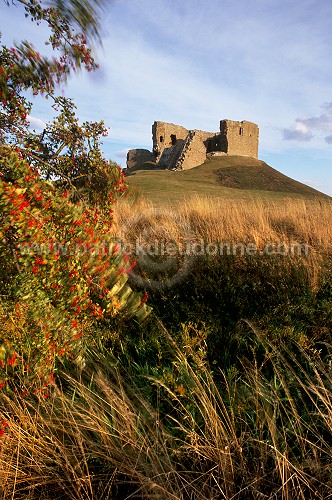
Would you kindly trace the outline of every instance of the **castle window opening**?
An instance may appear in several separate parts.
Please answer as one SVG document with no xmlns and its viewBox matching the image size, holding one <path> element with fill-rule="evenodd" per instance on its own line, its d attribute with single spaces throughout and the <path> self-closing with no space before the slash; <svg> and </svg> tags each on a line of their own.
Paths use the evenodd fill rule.
<svg viewBox="0 0 332 500">
<path fill-rule="evenodd" d="M 160 136 L 160 143 L 162 143 L 164 138 L 162 137 L 164 136 Z"/>
<path fill-rule="evenodd" d="M 239 130 L 239 135 L 242 136 L 243 134 L 243 129 L 241 126 Z"/>
<path fill-rule="evenodd" d="M 171 134 L 171 141 L 172 145 L 175 145 L 177 141 L 176 135 L 175 134 Z"/>
</svg>

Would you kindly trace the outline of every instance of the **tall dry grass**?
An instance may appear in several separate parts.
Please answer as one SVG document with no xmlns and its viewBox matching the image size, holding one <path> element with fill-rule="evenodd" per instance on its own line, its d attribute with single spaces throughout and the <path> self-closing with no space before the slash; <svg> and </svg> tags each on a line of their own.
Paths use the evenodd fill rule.
<svg viewBox="0 0 332 500">
<path fill-rule="evenodd" d="M 0 441 L 0 499 L 51 499 L 58 498 L 81 500 L 126 498 L 132 495 L 136 498 L 154 498 L 177 499 L 178 484 L 176 471 L 170 453 L 170 439 L 158 421 L 158 415 L 149 404 L 120 375 L 112 363 L 107 363 L 95 352 L 91 361 L 94 366 L 99 365 L 97 369 L 93 368 L 84 378 L 64 373 L 64 378 L 67 389 L 55 389 L 50 400 L 22 398 L 18 395 L 0 396 L 1 411 L 0 417 L 8 422 L 5 434 Z M 114 487 L 120 477 L 122 487 Z"/>
<path fill-rule="evenodd" d="M 123 199 L 118 204 L 115 216 L 114 233 L 120 236 L 130 234 L 130 229 L 136 237 L 138 231 L 146 230 L 146 224 L 157 228 L 163 226 L 176 241 L 179 235 L 193 235 L 207 242 L 254 242 L 259 249 L 268 242 L 287 242 L 291 241 L 304 242 L 317 252 L 330 253 L 332 238 L 332 202 L 300 199 L 288 199 L 268 202 L 262 199 L 254 199 L 250 202 L 241 200 L 216 200 L 196 196 L 175 208 L 155 207 L 150 203 L 141 199 L 134 204 L 128 199 Z"/>
<path fill-rule="evenodd" d="M 317 201 L 290 199 L 268 202 L 261 200 L 253 200 L 249 203 L 241 201 L 229 202 L 221 200 L 217 203 L 207 199 L 203 200 L 196 198 L 182 208 L 187 212 L 193 227 L 198 228 L 200 236 L 209 241 L 253 241 L 258 247 L 269 242 L 287 241 L 292 240 L 306 243 L 319 251 L 329 251 L 332 238 L 332 228 L 330 223 L 332 214 L 332 203 Z"/>
<path fill-rule="evenodd" d="M 206 198 L 195 197 L 174 208 L 156 207 L 142 198 L 134 204 L 128 199 L 121 200 L 117 208 L 113 230 L 115 235 L 120 238 L 126 248 L 137 249 L 136 241 L 148 245 L 157 242 L 175 242 L 178 248 L 185 248 L 186 242 L 196 243 L 203 241 L 205 245 L 217 243 L 225 245 L 221 251 L 226 252 L 228 247 L 244 249 L 254 246 L 255 250 L 254 255 L 269 255 L 273 254 L 286 255 L 290 263 L 305 265 L 313 290 L 317 285 L 322 267 L 331 256 L 332 232 L 332 202 L 289 198 L 284 200 L 270 201 L 255 198 L 251 202 L 240 200 L 217 200 Z M 306 258 L 299 259 L 299 255 Z"/>
<path fill-rule="evenodd" d="M 185 353 L 169 338 L 175 353 L 174 367 L 184 383 L 181 394 L 160 378 L 153 379 L 162 397 L 172 405 L 166 415 L 150 405 L 132 383 L 115 368 L 111 359 L 101 358 L 94 352 L 89 377 L 65 375 L 66 389 L 57 390 L 50 400 L 29 401 L 16 397 L 1 396 L 1 417 L 8 421 L 8 431 L 0 443 L 0 463 L 1 491 L 3 499 L 58 499 L 76 500 L 141 498 L 146 499 L 202 500 L 223 499 L 313 499 L 326 500 L 332 497 L 332 373 L 316 353 L 297 346 L 297 356 L 289 347 L 278 349 L 252 327 L 267 354 L 264 363 L 245 361 L 243 375 L 225 374 L 221 385 L 216 384 L 209 370 L 200 357 L 195 370 L 187 357 L 195 362 L 196 352 L 189 347 Z"/>
<path fill-rule="evenodd" d="M 216 384 L 207 367 L 197 372 L 187 361 L 186 356 L 174 345 L 178 359 L 177 368 L 187 376 L 191 406 L 174 392 L 170 393 L 179 410 L 178 417 L 173 419 L 184 435 L 181 450 L 191 456 L 193 462 L 202 473 L 200 478 L 201 498 L 249 499 L 260 498 L 300 499 L 332 497 L 332 471 L 331 467 L 332 447 L 332 381 L 331 372 L 326 372 L 326 365 L 317 354 L 296 345 L 278 348 L 251 324 L 250 326 L 267 355 L 261 366 L 256 360 L 244 363 L 243 373 L 231 376 L 225 374 L 222 386 Z M 190 355 L 195 360 L 196 353 L 191 350 Z M 263 366 L 268 363 L 271 368 L 267 371 Z"/>
</svg>

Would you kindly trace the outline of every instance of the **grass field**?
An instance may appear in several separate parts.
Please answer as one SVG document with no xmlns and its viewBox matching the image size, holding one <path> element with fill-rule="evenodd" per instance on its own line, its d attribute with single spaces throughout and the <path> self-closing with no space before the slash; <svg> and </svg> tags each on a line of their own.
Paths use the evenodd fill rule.
<svg viewBox="0 0 332 500">
<path fill-rule="evenodd" d="M 142 324 L 133 318 L 101 319 L 93 332 L 96 342 L 86 350 L 83 364 L 77 365 L 71 360 L 57 365 L 56 383 L 48 399 L 36 396 L 22 397 L 20 391 L 0 392 L 0 498 L 20 500 L 124 500 L 134 498 L 145 500 L 326 500 L 332 498 L 332 257 L 332 201 L 318 192 L 285 177 L 256 160 L 249 160 L 245 168 L 238 160 L 225 164 L 218 158 L 188 172 L 138 172 L 128 178 L 132 193 L 119 201 L 114 212 L 113 235 L 134 248 L 137 240 L 146 245 L 171 242 L 178 248 L 187 240 L 209 244 L 224 242 L 255 245 L 255 253 L 205 254 L 194 255 L 187 270 L 165 287 L 151 286 L 174 272 L 166 257 L 153 253 L 142 258 L 133 250 L 129 260 L 137 262 L 129 279 L 133 287 L 148 293 L 152 313 Z M 10 317 L 1 308 L 0 319 L 5 332 L 7 327 L 21 333 L 26 326 L 20 304 L 13 304 Z M 292 243 L 304 244 L 307 252 L 283 252 L 284 245 L 291 247 Z M 144 277 L 143 286 L 132 279 L 134 273 Z M 136 196 L 134 186 L 140 186 L 146 195 Z M 181 267 L 181 255 L 174 255 L 173 263 Z M 265 251 L 271 244 L 278 250 L 272 254 Z"/>
<path fill-rule="evenodd" d="M 164 206 L 156 208 L 152 202 L 143 198 L 135 201 L 130 198 L 121 200 L 118 204 L 115 216 L 113 230 L 115 235 L 132 242 L 143 235 L 151 241 L 155 238 L 161 237 L 179 243 L 186 237 L 191 237 L 198 241 L 203 239 L 206 243 L 221 242 L 235 242 L 254 243 L 259 249 L 270 242 L 305 242 L 311 250 L 311 255 L 329 255 L 332 238 L 332 227 L 330 223 L 332 215 L 332 201 L 326 200 L 289 197 L 284 199 L 254 198 L 246 200 L 240 198 L 230 199 L 193 196 L 185 200 L 181 206 L 172 207 Z"/>
<path fill-rule="evenodd" d="M 253 198 L 282 199 L 286 197 L 299 198 L 327 198 L 322 193 L 282 174 L 261 161 L 253 158 L 234 156 L 223 156 L 221 157 L 211 157 L 202 165 L 189 170 L 181 171 L 156 170 L 152 164 L 145 164 L 139 169 L 135 169 L 127 174 L 127 178 L 132 196 L 144 196 L 154 204 L 173 206 L 193 196 L 216 198 L 249 200 Z"/>
</svg>

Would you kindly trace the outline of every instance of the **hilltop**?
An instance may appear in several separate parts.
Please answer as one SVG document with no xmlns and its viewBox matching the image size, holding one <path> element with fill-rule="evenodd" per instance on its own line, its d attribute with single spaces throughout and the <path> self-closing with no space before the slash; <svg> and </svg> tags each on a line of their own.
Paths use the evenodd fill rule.
<svg viewBox="0 0 332 500">
<path fill-rule="evenodd" d="M 176 204 L 195 195 L 231 199 L 237 198 L 244 199 L 256 198 L 256 197 L 277 199 L 290 198 L 328 199 L 328 196 L 308 186 L 290 178 L 258 159 L 244 156 L 231 156 L 225 155 L 208 157 L 204 163 L 188 170 L 174 171 L 160 169 L 152 162 L 147 162 L 138 167 L 130 169 L 127 173 L 127 179 L 131 192 L 142 194 L 154 203 L 159 204 Z"/>
</svg>

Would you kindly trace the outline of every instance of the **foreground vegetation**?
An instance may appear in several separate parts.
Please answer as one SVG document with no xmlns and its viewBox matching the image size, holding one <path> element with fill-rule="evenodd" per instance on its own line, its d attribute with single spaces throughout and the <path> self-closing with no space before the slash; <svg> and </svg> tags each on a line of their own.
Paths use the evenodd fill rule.
<svg viewBox="0 0 332 500">
<path fill-rule="evenodd" d="M 1 209 L 0 268 L 0 498 L 16 500 L 161 498 L 168 499 L 327 499 L 332 497 L 331 438 L 331 334 L 332 330 L 331 204 L 328 200 L 285 200 L 284 181 L 266 168 L 265 191 L 280 179 L 282 203 L 261 201 L 244 203 L 231 197 L 218 203 L 195 198 L 177 210 L 161 209 L 129 196 L 125 200 L 126 186 L 119 166 L 104 159 L 98 141 L 106 132 L 103 122 L 79 124 L 72 100 L 55 96 L 55 87 L 81 66 L 95 70 L 90 41 L 98 38 L 98 10 L 102 2 L 51 1 L 47 8 L 33 0 L 19 0 L 32 21 L 46 23 L 50 31 L 49 43 L 58 57 L 44 58 L 27 42 L 0 50 L 0 205 Z M 30 129 L 27 118 L 33 106 L 27 100 L 28 92 L 48 97 L 57 115 L 40 134 Z M 248 194 L 257 183 L 247 173 L 237 180 Z M 235 181 L 234 172 L 218 172 L 224 187 Z M 293 192 L 305 196 L 307 192 L 292 183 Z M 215 178 L 210 175 L 210 184 L 215 194 Z"/>
<path fill-rule="evenodd" d="M 265 205 L 256 201 L 251 205 L 234 202 L 230 210 L 226 202 L 214 203 L 196 198 L 177 212 L 155 210 L 145 203 L 134 207 L 123 199 L 117 207 L 113 229 L 115 234 L 134 241 L 144 227 L 146 240 L 167 239 L 180 243 L 184 235 L 207 241 L 256 242 L 258 249 L 264 249 L 267 242 L 308 242 L 308 254 L 201 255 L 195 257 L 188 271 L 175 286 L 148 287 L 149 278 L 139 256 L 136 271 L 144 276 L 153 311 L 142 324 L 133 319 L 103 318 L 93 328 L 98 342 L 86 352 L 83 366 L 71 362 L 58 363 L 56 383 L 47 400 L 39 395 L 23 398 L 18 392 L 1 395 L 1 418 L 5 424 L 1 441 L 0 461 L 3 498 L 83 499 L 90 498 L 240 499 L 273 498 L 326 499 L 332 495 L 331 449 L 332 401 L 331 347 L 332 343 L 330 220 L 332 207 L 330 203 L 290 200 L 286 203 Z M 18 329 L 22 324 L 22 315 L 9 319 Z"/>
<path fill-rule="evenodd" d="M 204 359 L 203 351 L 188 345 L 185 354 L 174 346 L 172 372 L 162 378 L 156 375 L 148 377 L 155 390 L 155 398 L 147 398 L 142 387 L 137 387 L 129 374 L 121 371 L 109 356 L 93 354 L 83 377 L 64 376 L 65 388 L 56 390 L 50 400 L 23 400 L 15 396 L 2 398 L 3 411 L 7 419 L 9 431 L 3 441 L 1 452 L 1 473 L 4 498 L 153 498 L 196 499 L 247 498 L 329 498 L 331 494 L 331 375 L 326 359 L 313 349 L 289 342 L 279 349 L 259 335 L 256 341 L 261 347 L 261 359 L 244 360 L 241 372 L 225 372 L 217 385 Z"/>
</svg>

